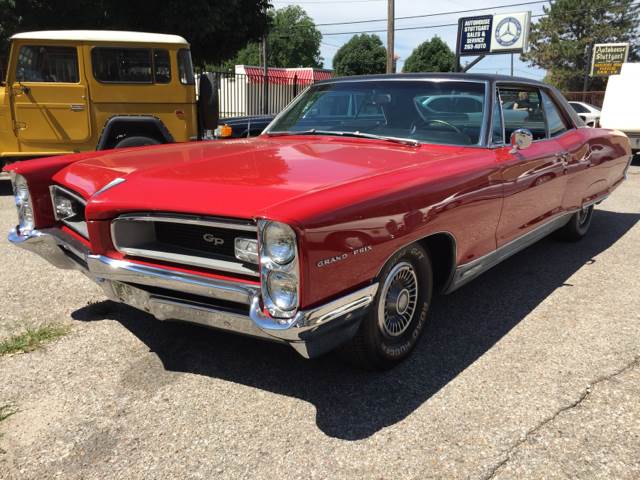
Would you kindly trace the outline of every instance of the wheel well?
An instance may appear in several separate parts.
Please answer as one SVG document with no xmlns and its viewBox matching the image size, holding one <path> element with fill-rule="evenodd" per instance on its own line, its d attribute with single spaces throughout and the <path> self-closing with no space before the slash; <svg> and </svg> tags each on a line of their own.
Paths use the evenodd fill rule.
<svg viewBox="0 0 640 480">
<path fill-rule="evenodd" d="M 158 118 L 141 116 L 137 117 L 134 116 L 130 117 L 114 117 L 109 120 L 105 126 L 97 146 L 95 150 L 101 150 L 114 148 L 116 144 L 127 137 L 140 136 L 152 138 L 162 143 L 169 143 L 173 142 L 173 138 L 163 123 Z"/>
<path fill-rule="evenodd" d="M 431 235 L 417 242 L 419 244 L 429 252 L 433 270 L 434 280 L 434 291 L 442 291 L 447 285 L 455 272 L 456 262 L 456 246 L 454 237 L 451 234 L 442 232 Z"/>
</svg>

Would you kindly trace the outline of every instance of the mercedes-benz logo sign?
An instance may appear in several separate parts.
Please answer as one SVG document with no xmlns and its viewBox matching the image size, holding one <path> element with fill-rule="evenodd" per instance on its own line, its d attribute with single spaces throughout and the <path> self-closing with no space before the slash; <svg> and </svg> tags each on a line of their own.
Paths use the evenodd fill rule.
<svg viewBox="0 0 640 480">
<path fill-rule="evenodd" d="M 504 47 L 508 47 L 514 45 L 519 40 L 522 33 L 522 26 L 519 20 L 514 17 L 507 17 L 500 21 L 496 29 L 496 39 L 499 44 Z"/>
</svg>

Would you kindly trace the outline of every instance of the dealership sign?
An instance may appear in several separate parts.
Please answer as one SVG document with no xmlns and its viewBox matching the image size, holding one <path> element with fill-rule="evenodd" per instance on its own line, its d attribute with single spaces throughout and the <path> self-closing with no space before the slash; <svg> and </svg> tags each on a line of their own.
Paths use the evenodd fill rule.
<svg viewBox="0 0 640 480">
<path fill-rule="evenodd" d="M 619 74 L 623 64 L 627 59 L 629 51 L 629 43 L 611 43 L 609 44 L 594 44 L 593 49 L 591 72 L 591 76 L 606 76 Z"/>
<path fill-rule="evenodd" d="M 459 18 L 458 31 L 457 52 L 458 56 L 471 55 L 481 55 L 507 53 L 521 53 L 527 50 L 530 22 L 530 12 L 515 13 Z"/>
</svg>

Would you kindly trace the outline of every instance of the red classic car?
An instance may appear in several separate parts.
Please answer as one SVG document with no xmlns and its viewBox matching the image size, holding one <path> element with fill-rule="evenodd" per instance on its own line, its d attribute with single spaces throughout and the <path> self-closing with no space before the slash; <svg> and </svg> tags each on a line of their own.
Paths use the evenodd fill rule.
<svg viewBox="0 0 640 480">
<path fill-rule="evenodd" d="M 582 238 L 588 231 L 595 206 L 623 181 L 631 156 L 628 138 L 616 131 L 586 128 L 565 100 L 554 88 L 530 80 L 497 76 L 460 74 L 419 74 L 332 79 L 308 88 L 257 139 L 170 145 L 86 153 L 10 165 L 20 223 L 9 235 L 11 243 L 39 254 L 57 267 L 79 269 L 101 285 L 109 298 L 146 311 L 161 319 L 181 320 L 288 343 L 307 358 L 341 347 L 366 368 L 387 368 L 409 355 L 425 326 L 434 292 L 452 292 L 494 265 L 553 231 L 570 241 Z"/>
</svg>

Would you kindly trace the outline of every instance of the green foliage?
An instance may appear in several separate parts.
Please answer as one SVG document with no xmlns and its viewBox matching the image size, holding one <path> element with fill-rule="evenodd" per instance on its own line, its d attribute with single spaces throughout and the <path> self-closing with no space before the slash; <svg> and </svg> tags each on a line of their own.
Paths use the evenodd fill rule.
<svg viewBox="0 0 640 480">
<path fill-rule="evenodd" d="M 455 55 L 445 42 L 439 36 L 435 36 L 430 40 L 424 42 L 414 49 L 405 62 L 403 68 L 403 72 L 450 72 L 454 70 L 455 59 Z"/>
<path fill-rule="evenodd" d="M 333 61 L 333 65 L 336 75 L 343 76 L 385 73 L 386 69 L 386 50 L 380 38 L 374 34 L 361 34 L 354 36 L 336 52 Z"/>
<path fill-rule="evenodd" d="M 0 355 L 25 352 L 29 352 L 38 348 L 44 344 L 65 335 L 69 332 L 69 327 L 62 325 L 46 325 L 33 329 L 28 329 L 23 333 L 4 340 L 0 342 Z"/>
<path fill-rule="evenodd" d="M 637 58 L 640 49 L 638 29 L 640 22 L 640 6 L 632 0 L 557 0 L 548 7 L 543 7 L 547 16 L 540 19 L 532 28 L 530 37 L 531 49 L 522 59 L 549 71 L 545 80 L 561 89 L 566 90 L 582 90 L 585 69 L 590 65 L 591 60 L 585 53 L 588 46 L 596 43 L 631 42 L 630 59 Z M 593 90 L 604 89 L 606 80 L 601 78 L 591 78 L 586 89 Z"/>
<path fill-rule="evenodd" d="M 190 42 L 195 63 L 201 66 L 205 62 L 218 63 L 227 59 L 250 41 L 259 39 L 265 30 L 267 23 L 266 11 L 270 0 L 226 0 L 222 1 L 200 0 L 45 0 L 0 0 L 0 40 L 2 50 L 6 50 L 6 39 L 16 32 L 35 30 L 62 29 L 97 29 L 128 30 L 177 34 L 183 36 Z"/>
<path fill-rule="evenodd" d="M 322 36 L 313 21 L 300 6 L 289 6 L 269 13 L 270 24 L 267 39 L 268 55 L 268 65 L 274 67 L 305 67 L 322 68 L 323 60 L 320 54 L 320 44 Z M 234 60 L 228 63 L 229 68 L 236 64 L 261 65 L 261 43 L 252 42 L 238 52 Z"/>
</svg>

